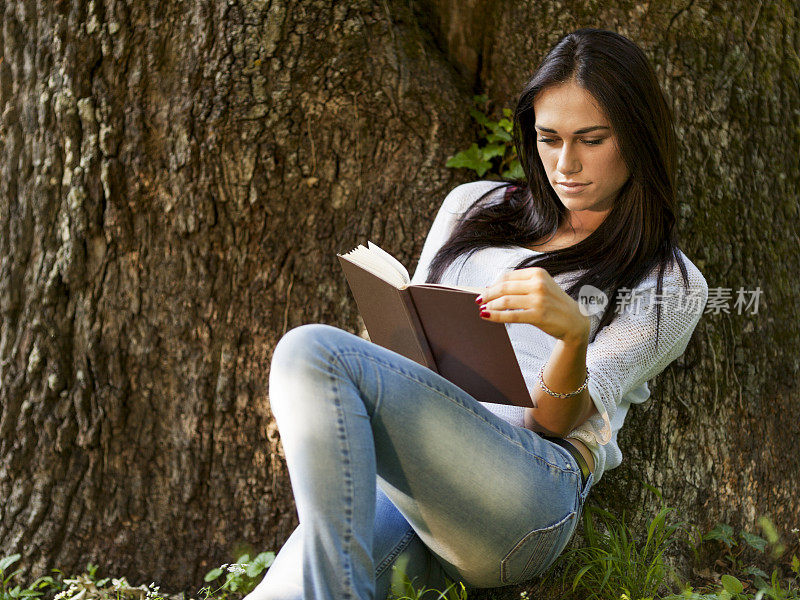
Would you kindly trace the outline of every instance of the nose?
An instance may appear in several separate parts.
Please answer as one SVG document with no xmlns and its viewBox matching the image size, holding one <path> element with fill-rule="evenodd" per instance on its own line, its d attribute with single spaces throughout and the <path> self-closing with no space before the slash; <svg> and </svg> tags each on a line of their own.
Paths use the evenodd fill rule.
<svg viewBox="0 0 800 600">
<path fill-rule="evenodd" d="M 556 168 L 562 174 L 567 175 L 579 172 L 583 169 L 576 151 L 571 143 L 564 143 L 561 147 Z"/>
</svg>

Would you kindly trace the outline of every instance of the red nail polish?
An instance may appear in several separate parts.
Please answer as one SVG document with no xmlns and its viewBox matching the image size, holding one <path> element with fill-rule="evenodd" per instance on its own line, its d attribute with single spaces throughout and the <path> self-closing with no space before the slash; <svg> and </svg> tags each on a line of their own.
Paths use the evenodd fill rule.
<svg viewBox="0 0 800 600">
<path fill-rule="evenodd" d="M 491 314 L 487 311 L 481 311 L 480 316 L 483 317 L 489 317 L 490 315 Z"/>
<path fill-rule="evenodd" d="M 480 306 L 480 310 L 483 311 L 488 310 L 487 308 L 487 304 L 484 304 Z"/>
<path fill-rule="evenodd" d="M 483 301 L 482 296 L 478 296 L 475 301 L 477 304 L 481 304 Z"/>
</svg>

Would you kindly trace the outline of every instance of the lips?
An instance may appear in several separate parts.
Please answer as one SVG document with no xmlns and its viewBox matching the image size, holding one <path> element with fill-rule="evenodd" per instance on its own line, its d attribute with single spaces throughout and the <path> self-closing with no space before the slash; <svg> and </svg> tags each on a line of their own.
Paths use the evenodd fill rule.
<svg viewBox="0 0 800 600">
<path fill-rule="evenodd" d="M 558 182 L 555 187 L 563 194 L 572 195 L 576 195 L 580 194 L 588 187 L 589 183 L 567 182 Z"/>
</svg>

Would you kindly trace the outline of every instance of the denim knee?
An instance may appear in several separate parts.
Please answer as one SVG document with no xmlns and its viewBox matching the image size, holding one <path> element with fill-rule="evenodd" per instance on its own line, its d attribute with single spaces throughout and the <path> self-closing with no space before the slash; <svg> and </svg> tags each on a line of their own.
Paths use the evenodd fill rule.
<svg viewBox="0 0 800 600">
<path fill-rule="evenodd" d="M 283 401 L 295 403 L 302 401 L 314 401 L 316 395 L 297 393 L 297 385 L 304 381 L 308 382 L 329 370 L 328 366 L 334 355 L 330 348 L 335 347 L 334 339 L 348 333 L 333 326 L 313 323 L 295 327 L 282 336 L 275 347 L 271 361 L 269 377 L 269 394 L 272 413 L 276 414 L 276 407 Z"/>
<path fill-rule="evenodd" d="M 304 358 L 315 355 L 321 347 L 325 345 L 326 338 L 342 331 L 328 324 L 312 323 L 298 326 L 285 333 L 278 342 L 274 350 L 272 360 L 272 368 L 295 364 Z"/>
</svg>

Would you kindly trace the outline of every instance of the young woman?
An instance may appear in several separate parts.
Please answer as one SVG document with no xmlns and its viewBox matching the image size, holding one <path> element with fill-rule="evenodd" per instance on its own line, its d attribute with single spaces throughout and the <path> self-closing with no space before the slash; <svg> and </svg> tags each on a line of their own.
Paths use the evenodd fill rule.
<svg viewBox="0 0 800 600">
<path fill-rule="evenodd" d="M 281 435 L 300 523 L 249 600 L 386 598 L 391 584 L 404 574 L 418 586 L 445 589 L 448 578 L 471 587 L 495 587 L 526 581 L 548 568 L 572 537 L 590 488 L 623 459 L 616 439 L 630 404 L 643 402 L 650 394 L 646 383 L 683 352 L 703 312 L 708 291 L 704 277 L 676 246 L 674 183 L 677 148 L 669 109 L 644 53 L 628 39 L 609 31 L 582 29 L 563 37 L 550 51 L 520 95 L 514 116 L 516 145 L 526 181 L 481 181 L 457 186 L 444 201 L 425 242 L 413 280 L 482 288 L 475 310 L 488 320 L 505 323 L 531 395 L 530 408 L 483 403 L 423 366 L 349 333 L 323 324 L 305 325 L 291 330 L 278 342 L 271 364 L 269 398 Z M 589 292 L 599 310 L 577 302 Z"/>
</svg>

